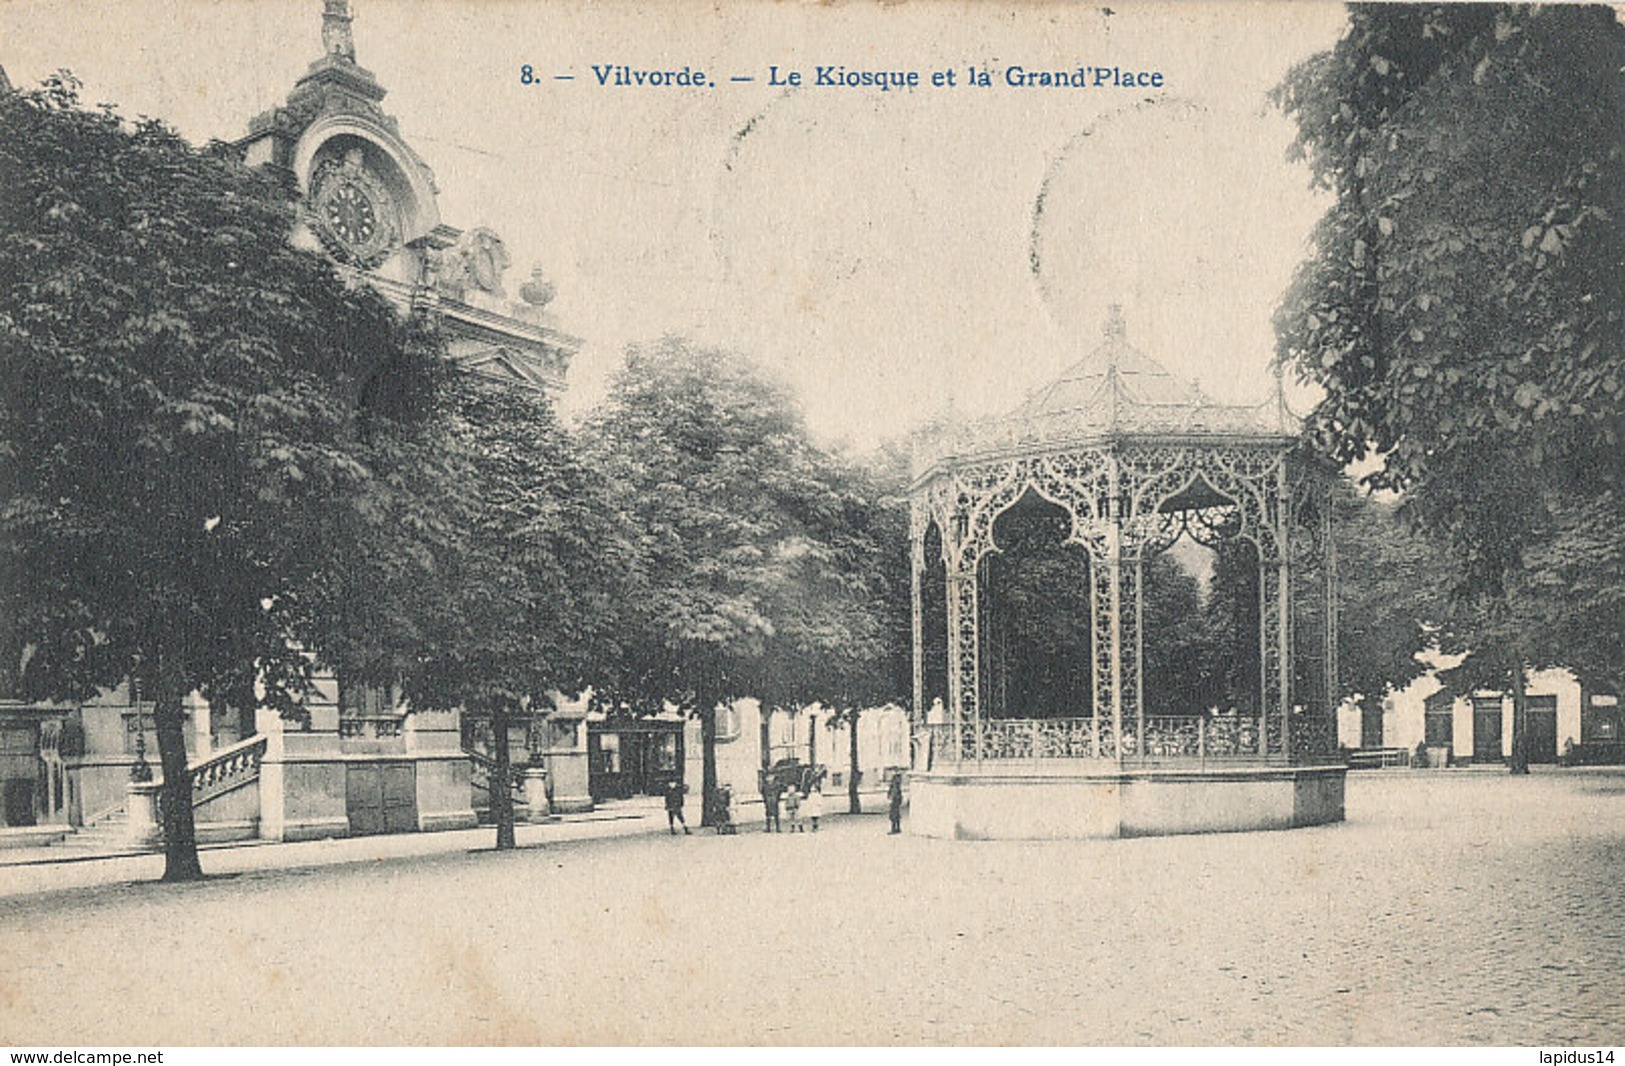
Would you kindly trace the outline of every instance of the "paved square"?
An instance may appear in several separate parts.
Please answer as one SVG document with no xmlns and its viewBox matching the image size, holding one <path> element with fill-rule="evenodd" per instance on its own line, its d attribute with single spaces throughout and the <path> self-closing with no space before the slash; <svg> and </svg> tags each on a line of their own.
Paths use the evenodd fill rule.
<svg viewBox="0 0 1625 1066">
<path fill-rule="evenodd" d="M 885 817 L 831 818 L 818 835 L 656 836 L 568 842 L 506 854 L 455 854 L 317 869 L 248 872 L 193 886 L 121 885 L 0 900 L 0 1043 L 16 1045 L 695 1042 L 760 1043 L 1406 1044 L 1619 1044 L 1625 1041 L 1625 772 L 1552 771 L 1521 779 L 1479 772 L 1351 774 L 1346 825 L 1289 832 L 1045 844 L 952 842 L 886 836 Z"/>
</svg>

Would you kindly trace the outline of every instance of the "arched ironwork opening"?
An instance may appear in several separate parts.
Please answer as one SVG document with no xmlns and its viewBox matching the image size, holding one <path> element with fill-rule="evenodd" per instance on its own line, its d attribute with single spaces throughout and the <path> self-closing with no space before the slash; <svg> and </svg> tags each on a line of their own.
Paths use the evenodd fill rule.
<svg viewBox="0 0 1625 1066">
<path fill-rule="evenodd" d="M 946 427 L 917 439 L 911 503 L 915 602 L 915 701 L 917 720 L 928 693 L 943 692 L 942 722 L 922 721 L 934 757 L 948 761 L 1087 759 L 1119 765 L 1190 758 L 1288 762 L 1325 759 L 1332 747 L 1335 619 L 1325 477 L 1300 455 L 1297 427 L 1280 399 L 1253 408 L 1215 404 L 1125 344 L 1119 317 L 1108 324 L 1106 343 L 1008 418 Z M 1226 674 L 1225 706 L 1168 708 L 1161 692 L 1168 660 L 1147 652 L 1147 621 L 1157 622 L 1158 587 L 1178 584 L 1165 552 L 1184 536 L 1215 551 L 1215 577 L 1231 600 L 1234 647 L 1257 654 L 1216 653 Z M 1012 649 L 1012 637 L 1024 636 L 1021 611 L 1043 610 L 1039 589 L 1087 614 L 1087 641 L 1054 634 L 1049 647 Z M 944 678 L 937 688 L 926 680 L 925 596 L 940 560 Z"/>
</svg>

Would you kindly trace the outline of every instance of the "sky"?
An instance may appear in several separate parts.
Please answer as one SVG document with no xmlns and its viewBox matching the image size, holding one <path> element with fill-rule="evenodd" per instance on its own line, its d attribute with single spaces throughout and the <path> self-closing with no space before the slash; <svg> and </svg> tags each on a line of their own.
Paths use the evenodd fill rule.
<svg viewBox="0 0 1625 1066">
<path fill-rule="evenodd" d="M 674 333 L 752 353 L 793 384 L 819 437 L 866 448 L 950 409 L 967 416 L 1005 412 L 1097 345 L 1108 304 L 1123 304 L 1130 343 L 1221 401 L 1257 402 L 1270 392 L 1271 316 L 1329 201 L 1286 156 L 1293 130 L 1265 97 L 1293 64 L 1333 45 L 1345 22 L 1342 5 L 1315 3 L 897 3 L 551 3 L 492 0 L 352 0 L 357 58 L 389 92 L 382 104 L 435 173 L 445 223 L 495 228 L 513 256 L 510 290 L 538 263 L 559 288 L 552 309 L 561 328 L 584 339 L 560 403 L 568 414 L 596 403 L 627 344 Z M 279 103 L 320 51 L 321 0 L 0 1 L 0 63 L 19 86 L 66 67 L 84 82 L 83 98 L 167 120 L 192 140 L 240 138 L 252 116 Z M 1161 78 L 1161 87 L 1014 88 L 1005 74 L 1012 65 L 1035 71 L 1101 68 Z M 699 89 L 600 86 L 592 67 L 615 64 L 643 70 L 703 70 L 716 85 Z M 815 84 L 817 66 L 920 74 L 921 88 L 891 91 Z M 802 73 L 802 86 L 769 84 L 770 67 Z M 970 70 L 988 71 L 990 87 L 967 85 Z M 954 71 L 955 86 L 930 86 L 940 71 Z M 1305 411 L 1313 395 L 1298 389 L 1293 406 Z"/>
</svg>

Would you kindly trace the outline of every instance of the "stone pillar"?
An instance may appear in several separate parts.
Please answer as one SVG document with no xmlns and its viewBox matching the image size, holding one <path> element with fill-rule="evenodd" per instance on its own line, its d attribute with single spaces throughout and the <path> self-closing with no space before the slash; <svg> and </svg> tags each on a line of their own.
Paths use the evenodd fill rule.
<svg viewBox="0 0 1625 1066">
<path fill-rule="evenodd" d="M 142 782 L 131 781 L 127 787 L 127 819 L 126 828 L 129 841 L 139 847 L 153 847 L 162 841 L 162 831 L 157 814 L 157 801 L 160 784 L 152 781 Z"/>
<path fill-rule="evenodd" d="M 515 822 L 538 823 L 553 820 L 547 789 L 548 777 L 546 770 L 538 766 L 526 766 L 520 770 L 519 777 L 521 785 L 520 794 L 515 797 Z"/>
<path fill-rule="evenodd" d="M 547 723 L 549 741 L 543 752 L 542 760 L 551 789 L 550 808 L 554 813 L 589 812 L 594 806 L 590 790 L 587 743 L 585 721 L 578 717 L 555 717 Z"/>
<path fill-rule="evenodd" d="M 404 732 L 406 751 L 415 764 L 416 803 L 419 830 L 428 831 L 474 827 L 479 822 L 472 806 L 471 763 L 462 748 L 461 722 L 459 711 L 424 711 L 408 712 Z M 510 751 L 524 751 L 523 734 L 518 745 L 513 744 L 510 730 Z"/>
<path fill-rule="evenodd" d="M 307 721 L 284 721 L 276 711 L 263 707 L 256 709 L 256 731 L 267 737 L 267 747 L 260 769 L 260 837 L 267 840 L 286 841 L 348 836 L 350 830 L 347 806 L 346 764 L 342 758 L 338 728 L 337 682 L 332 677 L 317 677 L 305 698 Z"/>
<path fill-rule="evenodd" d="M 193 727 L 194 745 L 191 762 L 195 762 L 207 759 L 213 752 L 212 721 L 212 710 L 210 704 L 197 693 L 192 691 L 183 701 L 184 712 L 190 716 Z"/>
</svg>

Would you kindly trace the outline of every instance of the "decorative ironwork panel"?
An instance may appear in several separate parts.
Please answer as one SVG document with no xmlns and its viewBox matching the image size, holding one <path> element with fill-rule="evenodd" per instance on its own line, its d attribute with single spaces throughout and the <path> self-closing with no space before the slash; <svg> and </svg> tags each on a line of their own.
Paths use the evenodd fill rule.
<svg viewBox="0 0 1625 1066">
<path fill-rule="evenodd" d="M 1299 764 L 1324 762 L 1332 758 L 1336 750 L 1336 723 L 1331 714 L 1293 713 L 1290 717 L 1290 754 L 1292 761 Z"/>
<path fill-rule="evenodd" d="M 1140 720 L 1143 713 L 1143 681 L 1141 663 L 1143 648 L 1143 605 L 1142 601 L 1143 565 L 1139 557 L 1124 559 L 1119 568 L 1119 589 L 1120 691 L 1118 724 L 1125 746 L 1143 732 Z"/>
<path fill-rule="evenodd" d="M 1091 559 L 1090 566 L 1091 594 L 1093 714 L 1092 720 L 1095 750 L 1100 757 L 1114 757 L 1117 751 L 1112 721 L 1118 698 L 1117 640 L 1118 628 L 1116 562 Z"/>
<path fill-rule="evenodd" d="M 1204 753 L 1204 724 L 1202 718 L 1186 716 L 1157 716 L 1145 718 L 1145 756 L 1156 758 L 1200 757 Z"/>
<path fill-rule="evenodd" d="M 1280 445 L 1218 443 L 1197 445 L 1189 444 L 1138 445 L 1121 449 L 1118 458 L 1127 515 L 1140 516 L 1160 513 L 1177 497 L 1201 486 L 1229 501 L 1239 520 L 1235 533 L 1259 546 L 1261 554 L 1271 554 L 1280 547 L 1279 524 L 1275 520 L 1273 503 L 1279 476 L 1287 459 Z"/>
<path fill-rule="evenodd" d="M 1183 761 L 1257 761 L 1260 730 L 1258 717 L 1232 714 L 1213 716 L 1149 716 L 1144 719 L 1144 745 L 1126 728 L 1119 745 L 1114 739 L 1113 723 L 1105 716 L 1058 719 L 983 719 L 979 729 L 973 724 L 923 723 L 914 731 L 922 751 L 922 765 L 957 765 L 971 759 L 980 742 L 983 762 L 1042 762 L 1048 760 L 1100 760 L 1109 765 L 1134 759 Z M 1295 762 L 1322 761 L 1335 749 L 1335 728 L 1330 718 L 1296 714 L 1291 721 L 1292 755 Z M 1097 748 L 1096 737 L 1105 738 Z"/>
<path fill-rule="evenodd" d="M 952 569 L 967 569 L 989 551 L 997 550 L 992 531 L 997 518 L 1030 491 L 1062 508 L 1072 518 L 1072 538 L 1084 543 L 1102 513 L 1111 454 L 1104 449 L 1096 448 L 1051 455 L 1019 456 L 940 471 L 914 491 L 911 510 L 911 535 L 923 538 L 925 525 L 934 519 L 943 535 L 943 560 Z"/>
<path fill-rule="evenodd" d="M 1259 564 L 1260 614 L 1260 686 L 1261 712 L 1264 723 L 1263 737 L 1267 754 L 1285 754 L 1285 744 L 1282 732 L 1286 694 L 1282 683 L 1283 653 L 1289 647 L 1280 619 L 1281 570 L 1273 560 L 1261 558 Z"/>
<path fill-rule="evenodd" d="M 1035 737 L 1032 721 L 1000 720 L 991 719 L 983 723 L 982 738 L 982 759 L 990 760 L 1032 759 L 1035 755 Z"/>
<path fill-rule="evenodd" d="M 1035 757 L 1046 759 L 1067 758 L 1094 758 L 1095 754 L 1092 738 L 1091 720 L 1086 718 L 1035 720 L 1033 724 Z"/>
<path fill-rule="evenodd" d="M 949 681 L 950 713 L 952 722 L 957 726 L 975 726 L 979 720 L 979 654 L 978 639 L 977 584 L 974 574 L 950 573 L 947 583 L 950 676 Z M 959 751 L 957 758 L 969 757 L 979 753 L 974 747 L 968 751 Z"/>
<path fill-rule="evenodd" d="M 1255 756 L 1259 750 L 1259 720 L 1256 716 L 1232 714 L 1216 715 L 1206 720 L 1206 754 L 1210 757 L 1224 758 L 1230 757 Z"/>
<path fill-rule="evenodd" d="M 1101 759 L 1119 759 L 1122 755 L 1116 723 L 1111 715 L 1097 714 L 1093 720 L 1096 726 L 1095 737 L 1095 757 Z"/>
</svg>

